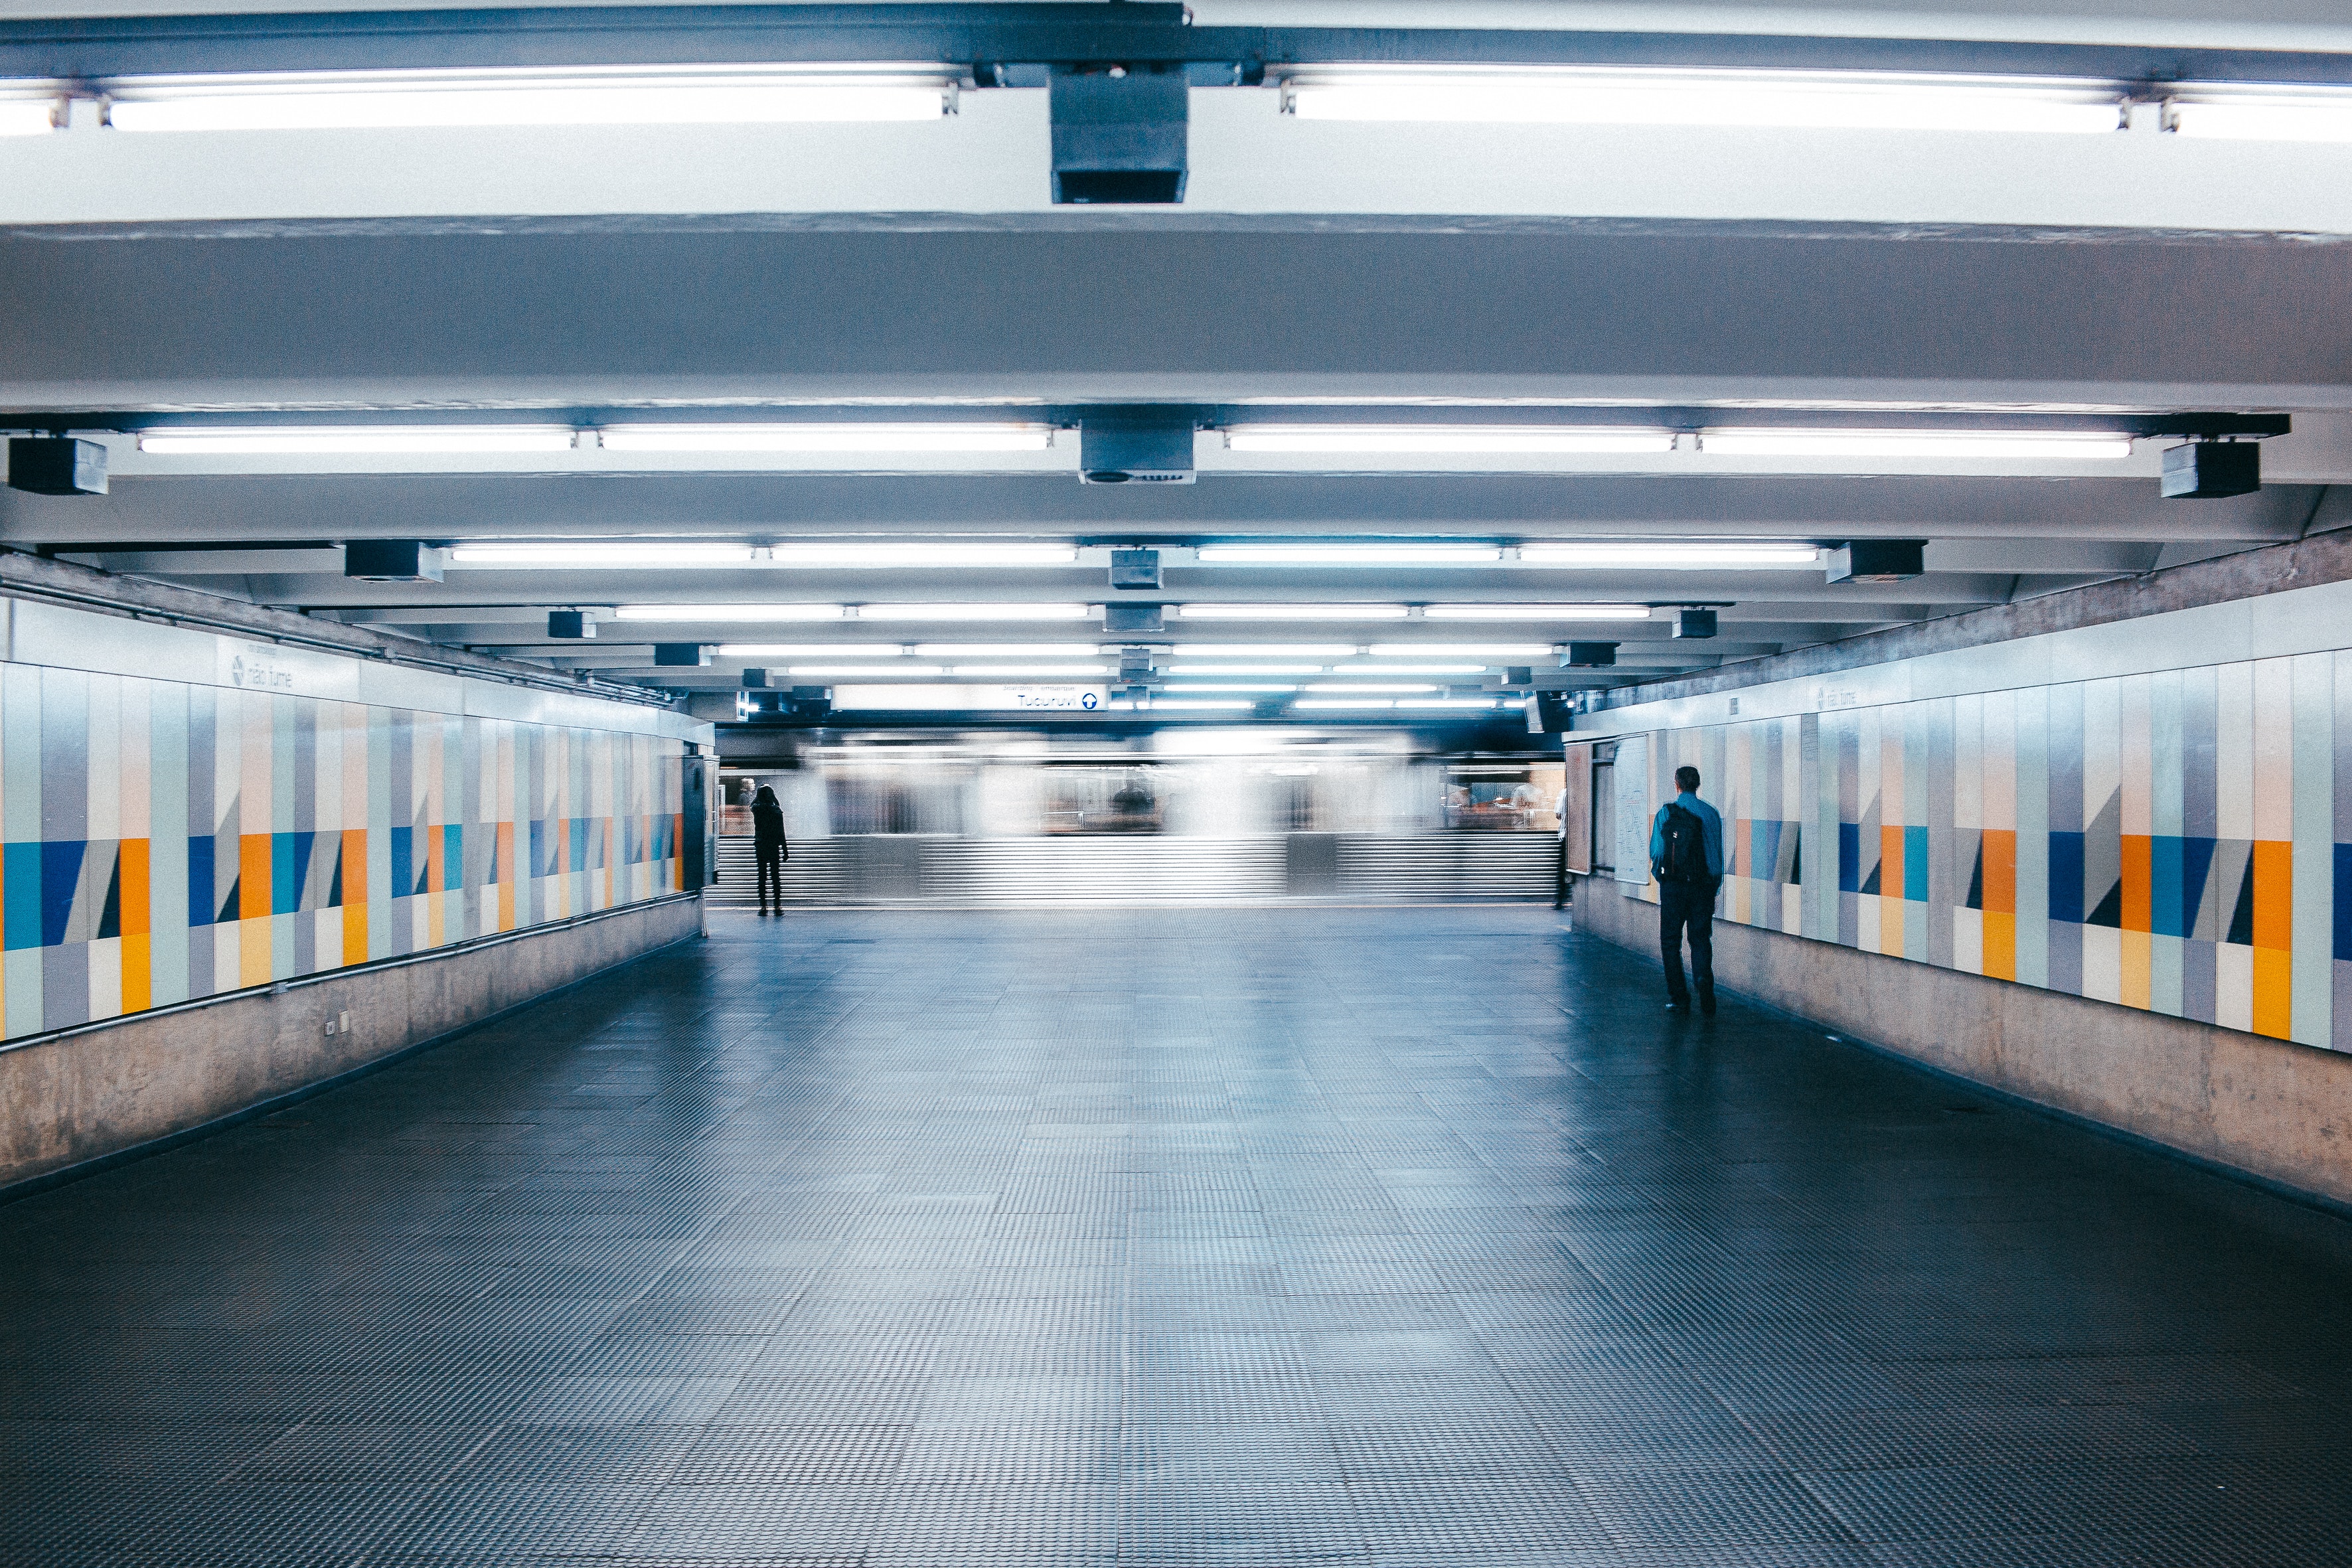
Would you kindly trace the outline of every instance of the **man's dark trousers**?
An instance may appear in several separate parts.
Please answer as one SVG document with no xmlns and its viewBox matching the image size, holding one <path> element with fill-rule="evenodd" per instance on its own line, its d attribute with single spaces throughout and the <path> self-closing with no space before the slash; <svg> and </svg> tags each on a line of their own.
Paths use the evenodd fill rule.
<svg viewBox="0 0 2352 1568">
<path fill-rule="evenodd" d="M 1717 885 L 1713 882 L 1660 881 L 1661 946 L 1671 1002 L 1687 1005 L 1691 995 L 1685 982 L 1682 953 L 1684 936 L 1687 931 L 1693 974 L 1702 1007 L 1712 1012 L 1715 1004 L 1711 928 Z"/>
</svg>

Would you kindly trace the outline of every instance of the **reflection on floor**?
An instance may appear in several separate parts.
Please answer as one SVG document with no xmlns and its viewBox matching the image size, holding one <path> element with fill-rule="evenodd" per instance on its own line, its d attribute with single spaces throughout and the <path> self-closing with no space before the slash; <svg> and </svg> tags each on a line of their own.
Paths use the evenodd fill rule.
<svg viewBox="0 0 2352 1568">
<path fill-rule="evenodd" d="M 1560 931 L 1548 910 L 717 915 L 714 936 L 292 1110 L 0 1211 L 0 1563 L 33 1563 L 1179 1564 L 2317 1564 L 2352 1553 L 2350 1250 L 2338 1222 L 1972 1095 L 1730 1002 L 1712 1024 L 1664 1016 L 1654 967 Z"/>
</svg>

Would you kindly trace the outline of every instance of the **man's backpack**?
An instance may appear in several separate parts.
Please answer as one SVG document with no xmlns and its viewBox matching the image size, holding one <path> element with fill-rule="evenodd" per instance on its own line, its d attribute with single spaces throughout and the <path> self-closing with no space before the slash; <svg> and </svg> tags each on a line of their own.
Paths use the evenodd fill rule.
<svg viewBox="0 0 2352 1568">
<path fill-rule="evenodd" d="M 1668 803 L 1662 829 L 1664 854 L 1661 860 L 1661 880 L 1686 883 L 1706 883 L 1713 879 L 1708 864 L 1703 821 L 1695 814 L 1676 803 Z"/>
</svg>

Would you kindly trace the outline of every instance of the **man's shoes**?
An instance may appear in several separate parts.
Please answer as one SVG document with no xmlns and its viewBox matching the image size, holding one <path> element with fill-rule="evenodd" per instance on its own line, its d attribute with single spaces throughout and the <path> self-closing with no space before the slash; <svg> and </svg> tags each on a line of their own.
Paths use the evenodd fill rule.
<svg viewBox="0 0 2352 1568">
<path fill-rule="evenodd" d="M 1714 1016 L 1717 1011 L 1717 1004 L 1714 996 L 1709 994 L 1701 996 L 1699 1003 L 1699 1008 L 1702 1014 L 1707 1016 Z"/>
<path fill-rule="evenodd" d="M 1665 1005 L 1665 1011 L 1672 1013 L 1688 1013 L 1690 1005 L 1687 1000 L 1678 999 L 1670 999 Z"/>
</svg>

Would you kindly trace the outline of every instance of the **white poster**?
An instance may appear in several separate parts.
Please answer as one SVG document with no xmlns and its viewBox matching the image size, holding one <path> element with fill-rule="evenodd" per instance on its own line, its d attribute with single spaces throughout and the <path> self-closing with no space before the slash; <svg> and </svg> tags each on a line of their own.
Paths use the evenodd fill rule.
<svg viewBox="0 0 2352 1568">
<path fill-rule="evenodd" d="M 1650 736 L 1644 735 L 1627 736 L 1620 741 L 1612 771 L 1616 837 L 1614 857 L 1615 879 L 1622 883 L 1643 886 L 1649 880 L 1650 847 Z"/>
</svg>

